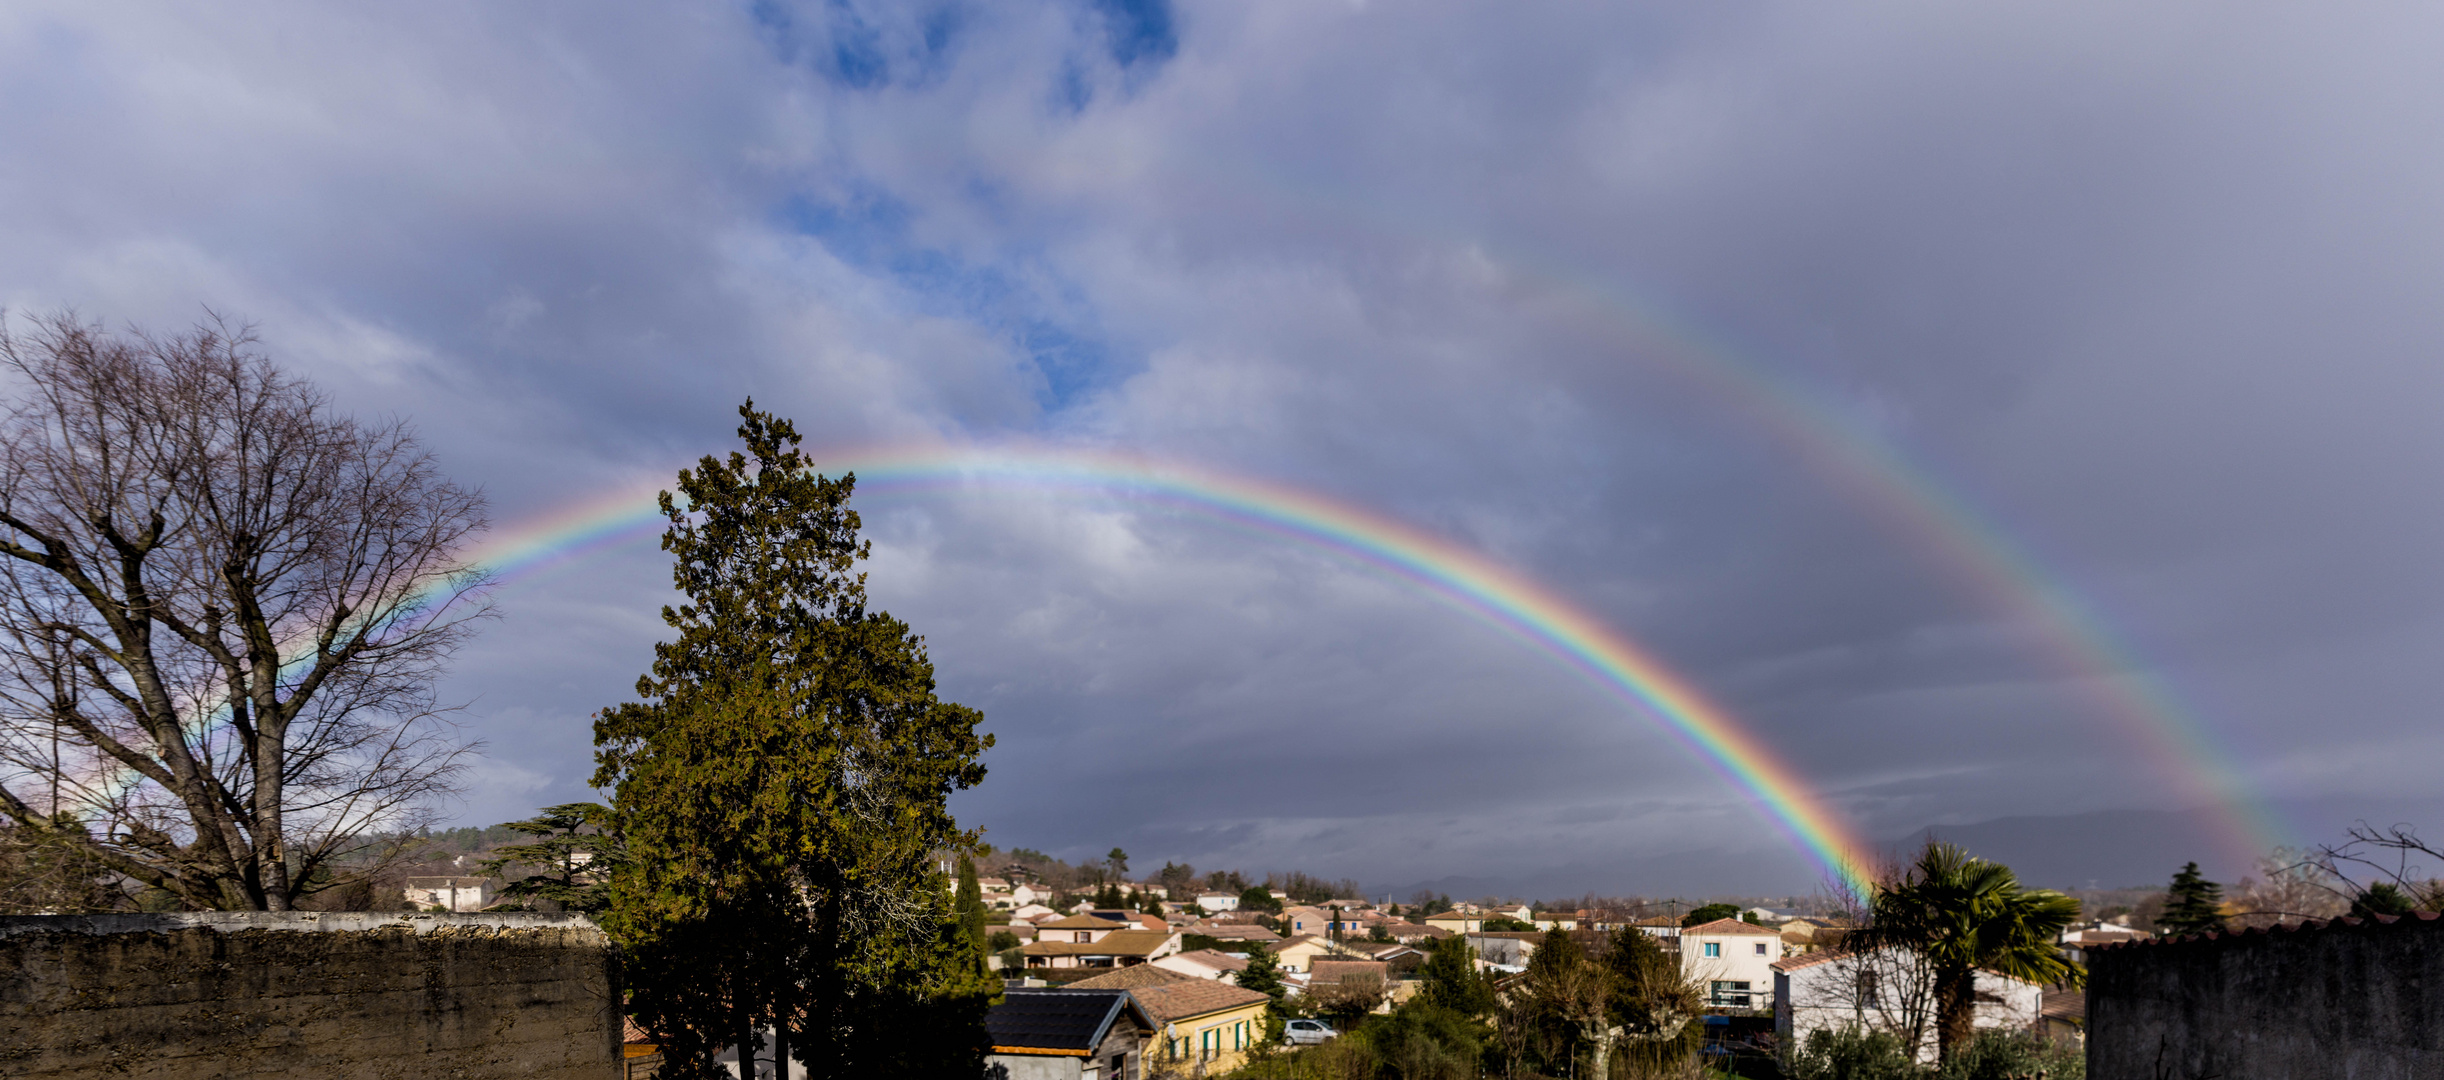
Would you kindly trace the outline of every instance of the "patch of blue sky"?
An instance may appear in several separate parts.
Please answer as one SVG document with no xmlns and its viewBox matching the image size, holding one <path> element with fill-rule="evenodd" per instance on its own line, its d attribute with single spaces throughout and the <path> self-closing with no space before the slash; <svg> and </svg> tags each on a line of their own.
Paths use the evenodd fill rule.
<svg viewBox="0 0 2444 1080">
<path fill-rule="evenodd" d="M 1091 300 L 1041 261 L 1022 252 L 988 263 L 919 244 L 912 236 L 913 208 L 887 192 L 866 188 L 835 202 L 796 198 L 783 206 L 781 216 L 786 226 L 823 244 L 832 255 L 853 268 L 898 285 L 922 314 L 957 319 L 981 328 L 1004 341 L 1037 370 L 1042 382 L 1037 402 L 1050 413 L 1063 410 L 1130 373 L 1105 335 Z"/>
<path fill-rule="evenodd" d="M 1090 0 L 1104 20 L 1108 47 L 1112 59 L 1125 69 L 1146 61 L 1157 65 L 1175 56 L 1179 44 L 1169 0 Z"/>
<path fill-rule="evenodd" d="M 851 0 L 752 0 L 748 11 L 767 46 L 783 64 L 808 68 L 838 86 L 865 91 L 891 84 L 918 85 L 934 81 L 949 69 L 952 55 L 968 19 L 966 6 L 957 0 L 929 3 L 897 2 L 874 7 Z"/>
</svg>

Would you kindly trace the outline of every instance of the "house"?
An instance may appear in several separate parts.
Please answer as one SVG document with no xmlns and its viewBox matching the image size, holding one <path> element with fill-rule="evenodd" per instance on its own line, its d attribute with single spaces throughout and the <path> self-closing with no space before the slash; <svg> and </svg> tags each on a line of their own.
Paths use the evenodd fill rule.
<svg viewBox="0 0 2444 1080">
<path fill-rule="evenodd" d="M 1681 921 L 1676 917 L 1668 915 L 1657 915 L 1634 920 L 1631 925 L 1642 932 L 1660 939 L 1678 939 L 1682 930 Z"/>
<path fill-rule="evenodd" d="M 2086 995 L 2084 990 L 2058 987 L 2049 987 L 2044 990 L 2041 1001 L 2037 1031 L 2055 1041 L 2077 1045 L 2084 1044 L 2086 1023 Z"/>
<path fill-rule="evenodd" d="M 1040 903 L 1024 902 L 1010 911 L 1012 921 L 1023 921 L 1034 922 L 1039 920 L 1059 917 L 1060 913 L 1051 908 Z"/>
<path fill-rule="evenodd" d="M 1579 912 L 1571 912 L 1534 912 L 1529 920 L 1538 931 L 1547 931 L 1557 928 L 1567 931 L 1574 931 L 1580 928 Z"/>
<path fill-rule="evenodd" d="M 1467 934 L 1466 939 L 1484 965 L 1509 970 L 1522 970 L 1544 935 L 1530 931 L 1493 931 Z"/>
<path fill-rule="evenodd" d="M 452 912 L 480 912 L 492 902 L 493 894 L 487 879 L 479 877 L 410 877 L 405 880 L 403 898 L 420 909 L 440 907 Z"/>
<path fill-rule="evenodd" d="M 1352 923 L 1345 918 L 1337 921 L 1329 909 L 1307 905 L 1288 907 L 1280 917 L 1283 930 L 1291 936 L 1304 934 L 1322 937 L 1330 937 L 1347 932 Z"/>
<path fill-rule="evenodd" d="M 1127 923 L 1102 918 L 1089 914 L 1079 914 L 1037 924 L 1040 939 L 1047 941 L 1066 941 L 1078 943 L 1090 943 L 1098 941 L 1112 933 L 1131 928 Z"/>
<path fill-rule="evenodd" d="M 1161 1028 L 1129 990 L 1011 989 L 987 1013 L 986 1026 L 991 1046 L 985 1061 L 987 1075 L 1002 1080 L 1140 1080 L 1148 1074 L 1143 1057 Z"/>
<path fill-rule="evenodd" d="M 1269 944 L 1283 940 L 1282 935 L 1252 923 L 1226 923 L 1206 921 L 1193 925 L 1189 932 L 1196 933 L 1226 942 L 1242 942 L 1254 944 Z"/>
<path fill-rule="evenodd" d="M 1265 1009 L 1272 999 L 1264 993 L 1209 980 L 1194 980 L 1171 984 L 1145 987 L 1127 991 L 1156 1023 L 1161 1041 L 1157 1044 L 1161 1062 L 1169 1071 L 1194 1076 L 1218 1076 L 1236 1069 L 1263 1035 Z"/>
<path fill-rule="evenodd" d="M 1349 958 L 1347 952 L 1327 940 L 1310 935 L 1301 935 L 1266 945 L 1266 950 L 1277 955 L 1284 970 L 1290 972 L 1306 972 L 1315 958 Z"/>
<path fill-rule="evenodd" d="M 1455 909 L 1425 918 L 1425 925 L 1456 934 L 1471 934 L 1482 930 L 1486 915 Z"/>
<path fill-rule="evenodd" d="M 1772 965 L 1783 957 L 1780 931 L 1734 919 L 1722 919 L 1682 929 L 1679 940 L 1683 976 L 1706 986 L 1708 1008 L 1731 1010 L 1761 1010 L 1771 1008 L 1775 974 Z"/>
<path fill-rule="evenodd" d="M 1195 899 L 1195 904 L 1198 909 L 1209 914 L 1224 911 L 1234 910 L 1239 906 L 1240 897 L 1234 893 L 1200 893 Z"/>
<path fill-rule="evenodd" d="M 1244 971 L 1248 965 L 1248 959 L 1241 955 L 1209 949 L 1201 949 L 1181 952 L 1149 961 L 1149 965 L 1193 977 L 1235 983 L 1239 972 Z"/>
<path fill-rule="evenodd" d="M 623 1016 L 623 1040 L 620 1080 L 649 1080 L 663 1063 L 661 1052 L 652 1035 L 636 1023 L 633 1018 Z"/>
<path fill-rule="evenodd" d="M 1064 931 L 1047 929 L 1042 939 L 1020 947 L 1029 968 L 1121 967 L 1144 963 L 1180 951 L 1182 935 L 1159 931 L 1139 929 L 1113 929 L 1098 933 L 1091 930 L 1065 931 L 1073 935 L 1089 935 L 1086 940 L 1059 940 Z"/>
<path fill-rule="evenodd" d="M 1919 1060 L 1932 1063 L 1938 1054 L 1929 975 L 1915 954 L 1896 948 L 1863 953 L 1830 949 L 1774 962 L 1773 1004 L 1777 1042 L 1796 1047 L 1816 1030 L 1860 1027 L 1897 1033 L 1920 1032 Z M 2039 1024 L 2045 993 L 2044 987 L 1982 969 L 1975 973 L 1973 1023 L 1977 1028 L 2026 1029 Z"/>
<path fill-rule="evenodd" d="M 1428 946 L 1435 940 L 1453 935 L 1454 931 L 1420 923 L 1398 920 L 1388 920 L 1380 926 L 1394 941 L 1406 944 L 1420 944 Z"/>
</svg>

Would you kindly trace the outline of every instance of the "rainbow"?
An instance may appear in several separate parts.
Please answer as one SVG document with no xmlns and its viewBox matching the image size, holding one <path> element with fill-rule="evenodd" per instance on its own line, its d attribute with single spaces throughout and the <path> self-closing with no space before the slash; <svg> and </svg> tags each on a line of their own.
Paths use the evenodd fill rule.
<svg viewBox="0 0 2444 1080">
<path fill-rule="evenodd" d="M 2040 559 L 1994 524 L 1994 516 L 1821 394 L 1812 392 L 1757 362 L 1753 352 L 1672 313 L 1683 306 L 1654 302 L 1557 257 L 1497 245 L 1481 231 L 1454 232 L 1450 222 L 1394 219 L 1396 201 L 1315 187 L 1313 176 L 1273 175 L 1245 156 L 1202 161 L 1161 178 L 1183 198 L 1231 206 L 1251 218 L 1292 218 L 1311 235 L 1363 234 L 1436 247 L 1463 258 L 1473 274 L 1491 273 L 1508 293 L 1531 298 L 1545 314 L 1576 321 L 1592 337 L 1695 390 L 1881 516 L 1888 529 L 2017 624 L 2036 630 L 2051 666 L 2094 706 L 2113 745 L 2144 757 L 2185 799 L 2217 809 L 2224 853 L 2245 867 L 2273 846 L 2298 846 L 2298 829 L 2277 817 L 2233 751 L 2092 603 L 2043 570 Z"/>
<path fill-rule="evenodd" d="M 1365 509 L 1281 484 L 1118 453 L 1035 447 L 968 448 L 934 446 L 835 450 L 809 455 L 829 473 L 855 472 L 861 495 L 996 487 L 1100 495 L 1168 507 L 1324 549 L 1381 570 L 1483 621 L 1551 658 L 1668 730 L 1730 783 L 1747 794 L 1783 834 L 1833 879 L 1861 889 L 1872 880 L 1872 851 L 1800 775 L 1727 711 L 1635 642 L 1537 582 L 1483 555 Z M 502 587 L 531 579 L 617 544 L 660 533 L 663 523 L 650 486 L 638 485 L 519 522 L 469 553 Z"/>
</svg>

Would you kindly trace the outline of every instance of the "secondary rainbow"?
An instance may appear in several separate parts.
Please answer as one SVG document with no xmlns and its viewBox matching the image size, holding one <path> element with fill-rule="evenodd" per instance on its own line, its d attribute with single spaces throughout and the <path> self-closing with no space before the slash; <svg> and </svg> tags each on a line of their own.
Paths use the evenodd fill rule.
<svg viewBox="0 0 2444 1080">
<path fill-rule="evenodd" d="M 1291 486 L 1131 455 L 1040 447 L 927 447 L 834 449 L 810 455 L 827 474 L 856 473 L 861 496 L 1009 489 L 1110 498 L 1168 507 L 1322 548 L 1387 572 L 1549 656 L 1667 730 L 1751 799 L 1785 836 L 1829 874 L 1855 887 L 1868 882 L 1871 852 L 1801 776 L 1731 714 L 1627 636 L 1530 578 L 1464 547 L 1365 509 Z M 505 586 L 545 573 L 612 546 L 658 533 L 662 524 L 652 493 L 668 483 L 639 484 L 510 526 L 470 554 Z"/>
</svg>

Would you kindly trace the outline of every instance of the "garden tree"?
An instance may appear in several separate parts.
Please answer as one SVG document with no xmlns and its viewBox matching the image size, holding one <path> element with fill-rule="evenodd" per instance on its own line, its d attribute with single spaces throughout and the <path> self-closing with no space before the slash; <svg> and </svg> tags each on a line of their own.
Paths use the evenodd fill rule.
<svg viewBox="0 0 2444 1080">
<path fill-rule="evenodd" d="M 113 876 L 94 854 L 90 837 L 78 838 L 82 825 L 66 815 L 50 828 L 35 832 L 0 823 L 0 914 L 59 914 L 114 911 L 128 908 L 134 899 L 111 880 Z"/>
<path fill-rule="evenodd" d="M 1167 861 L 1157 877 L 1168 899 L 1176 901 L 1194 901 L 1197 875 L 1193 867 L 1187 864 L 1175 864 Z"/>
<path fill-rule="evenodd" d="M 398 856 L 434 801 L 450 791 L 466 749 L 439 722 L 433 683 L 485 608 L 471 595 L 486 579 L 458 550 L 485 522 L 482 496 L 450 483 L 404 423 L 359 421 L 338 413 L 316 389 L 272 364 L 248 329 L 210 320 L 181 335 L 119 335 L 60 315 L 37 319 L 22 337 L 0 322 L 0 356 L 15 384 L 0 420 L 0 778 L 0 811 L 23 840 L 160 891 L 174 904 L 203 909 L 288 910 L 308 891 L 356 885 Z"/>
<path fill-rule="evenodd" d="M 965 962 L 971 964 L 976 971 L 990 973 L 986 960 L 990 950 L 986 932 L 987 914 L 973 860 L 963 854 L 957 861 L 958 873 L 954 909 L 960 932 L 961 949 L 966 955 Z"/>
<path fill-rule="evenodd" d="M 1266 1007 L 1261 1046 L 1270 1046 L 1279 1042 L 1283 1035 L 1288 987 L 1277 954 L 1258 946 L 1248 956 L 1248 965 L 1237 975 L 1237 986 L 1263 993 L 1270 999 Z"/>
<path fill-rule="evenodd" d="M 1732 919 L 1740 917 L 1742 911 L 1736 905 L 1725 903 L 1711 903 L 1695 909 L 1682 918 L 1682 927 L 1689 927 L 1724 919 Z"/>
<path fill-rule="evenodd" d="M 1530 932 L 1536 929 L 1533 923 L 1507 916 L 1497 916 L 1487 918 L 1481 922 L 1481 929 L 1486 932 Z"/>
<path fill-rule="evenodd" d="M 2155 919 L 2158 929 L 2167 936 L 2222 930 L 2225 926 L 2220 885 L 2204 878 L 2195 862 L 2191 862 L 2175 875 L 2167 892 L 2164 911 Z"/>
<path fill-rule="evenodd" d="M 631 1010 L 664 1049 L 664 1076 L 714 1076 L 713 1053 L 724 1044 L 753 1049 L 759 1027 L 777 1025 L 780 1057 L 797 1057 L 812 1075 L 977 1075 L 985 1042 L 981 1019 L 993 989 L 966 945 L 936 853 L 975 844 L 951 819 L 946 796 L 983 778 L 977 712 L 937 699 L 931 661 L 905 623 L 867 607 L 852 476 L 823 478 L 802 455 L 791 423 L 753 409 L 741 407 L 744 453 L 705 458 L 659 498 L 683 604 L 662 613 L 677 639 L 657 645 L 651 673 L 638 681 L 639 700 L 598 713 L 596 787 L 607 789 L 631 858 L 614 877 L 606 927 L 624 947 Z"/>
<path fill-rule="evenodd" d="M 1332 1020 L 1338 1030 L 1351 1031 L 1358 1021 L 1374 1011 L 1385 1000 L 1388 990 L 1383 977 L 1371 974 L 1348 974 L 1336 982 L 1319 983 L 1310 987 L 1307 996 L 1317 1013 Z"/>
<path fill-rule="evenodd" d="M 1128 856 L 1122 848 L 1116 847 L 1108 851 L 1105 861 L 1111 875 L 1116 880 L 1124 880 L 1127 873 L 1128 863 Z"/>
<path fill-rule="evenodd" d="M 2040 984 L 2081 982 L 2084 971 L 2061 957 L 2056 942 L 2078 915 L 2078 902 L 2057 892 L 2023 889 L 2008 867 L 1970 856 L 1957 846 L 1931 841 L 1898 878 L 1877 884 L 1870 901 L 1870 925 L 1850 933 L 1844 943 L 1855 951 L 1896 948 L 1917 955 L 1932 984 L 1937 1036 L 1942 1056 L 1948 1062 L 1974 1035 L 1974 975 L 1981 969 Z"/>
<path fill-rule="evenodd" d="M 2387 916 L 2399 916 L 2409 914 L 2418 909 L 2414 901 L 2392 882 L 2379 882 L 2374 883 L 2354 898 L 2348 911 L 2350 917 L 2365 919 L 2380 915 Z"/>
<path fill-rule="evenodd" d="M 1612 991 L 1612 1010 L 1623 1040 L 1659 1051 L 1674 1044 L 1692 1042 L 1683 1035 L 1695 1036 L 1689 1022 L 1704 1013 L 1705 997 L 1684 972 L 1678 957 L 1665 951 L 1655 938 L 1635 928 L 1614 929 L 1598 962 L 1609 972 Z"/>
<path fill-rule="evenodd" d="M 1418 970 L 1420 985 L 1418 996 L 1425 1001 L 1465 1017 L 1479 1017 L 1493 1012 L 1496 1003 L 1492 985 L 1475 968 L 1476 953 L 1465 937 L 1457 935 L 1436 940 L 1428 957 Z"/>
<path fill-rule="evenodd" d="M 554 805 L 543 809 L 538 817 L 501 826 L 536 838 L 533 842 L 495 848 L 492 857 L 480 864 L 484 874 L 504 877 L 512 866 L 538 867 L 537 872 L 510 882 L 500 895 L 511 901 L 550 901 L 565 910 L 589 913 L 604 911 L 609 901 L 609 879 L 626 856 L 609 808 L 590 802 Z"/>
<path fill-rule="evenodd" d="M 1557 927 L 1547 932 L 1528 959 L 1524 992 L 1516 996 L 1513 1007 L 1530 1011 L 1531 1025 L 1550 1028 L 1557 1037 L 1551 1040 L 1564 1064 L 1572 1066 L 1582 1050 L 1589 1061 L 1588 1077 L 1608 1077 L 1611 1050 L 1621 1031 L 1613 1009 L 1614 981 L 1610 969 L 1592 962 L 1572 935 Z"/>
<path fill-rule="evenodd" d="M 1240 892 L 1238 905 L 1239 909 L 1278 913 L 1282 912 L 1284 907 L 1281 901 L 1271 895 L 1270 891 L 1264 886 L 1248 886 Z"/>
</svg>

